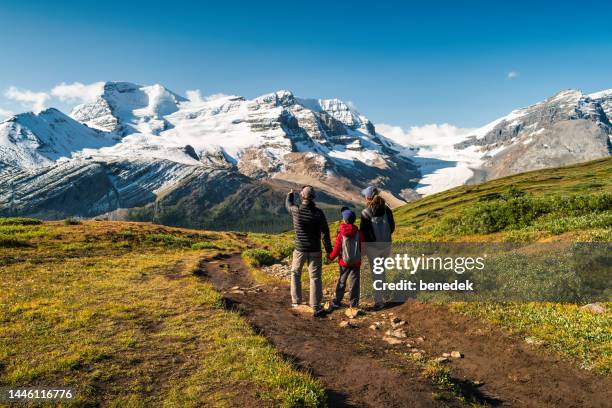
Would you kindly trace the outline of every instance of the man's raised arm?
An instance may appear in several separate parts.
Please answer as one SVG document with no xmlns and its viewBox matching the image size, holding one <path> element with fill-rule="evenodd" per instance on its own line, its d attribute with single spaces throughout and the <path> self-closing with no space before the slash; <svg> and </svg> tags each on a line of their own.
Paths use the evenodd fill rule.
<svg viewBox="0 0 612 408">
<path fill-rule="evenodd" d="M 289 193 L 288 193 L 286 197 L 285 204 L 287 210 L 289 214 L 293 214 L 293 210 L 294 212 L 298 207 L 295 205 L 294 200 L 294 192 L 292 188 Z"/>
</svg>

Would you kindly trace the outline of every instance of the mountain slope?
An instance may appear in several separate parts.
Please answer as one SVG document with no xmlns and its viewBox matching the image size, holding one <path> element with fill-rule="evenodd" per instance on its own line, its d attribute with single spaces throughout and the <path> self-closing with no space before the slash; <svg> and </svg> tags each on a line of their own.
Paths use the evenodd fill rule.
<svg viewBox="0 0 612 408">
<path fill-rule="evenodd" d="M 269 224 L 268 220 L 282 212 L 286 191 L 302 184 L 312 184 L 320 190 L 320 204 L 334 208 L 359 200 L 360 189 L 374 182 L 399 197 L 408 193 L 419 173 L 410 159 L 397 154 L 400 147 L 378 135 L 370 121 L 339 100 L 298 99 L 287 91 L 280 91 L 249 100 L 234 96 L 188 100 L 158 85 L 148 86 L 110 82 L 102 86 L 101 93 L 93 102 L 76 106 L 71 113 L 74 120 L 52 109 L 38 115 L 22 114 L 4 123 L 0 137 L 4 137 L 5 166 L 0 171 L 0 180 L 5 188 L 0 189 L 0 214 L 11 215 L 19 214 L 54 219 L 75 216 L 89 217 L 102 215 L 117 219 L 132 218 L 196 227 L 248 228 L 249 223 Z M 39 144 L 25 144 L 18 138 L 23 133 Z M 51 125 L 49 115 L 56 121 Z"/>
<path fill-rule="evenodd" d="M 505 117 L 501 118 L 478 130 L 464 141 L 455 145 L 459 150 L 476 145 L 483 154 L 482 163 L 472 180 L 477 181 L 487 180 L 526 171 L 572 164 L 608 156 L 612 151 L 612 126 L 602 103 L 608 103 L 604 93 L 598 99 L 579 91 L 569 90 L 560 92 L 544 101 L 513 112 Z"/>
<path fill-rule="evenodd" d="M 538 199 L 543 198 L 568 197 L 580 195 L 586 197 L 605 195 L 609 198 L 612 193 L 612 158 L 605 158 L 571 166 L 533 171 L 509 176 L 476 185 L 466 185 L 432 195 L 400 207 L 394 211 L 398 239 L 418 240 L 443 239 L 447 240 L 464 239 L 456 231 L 443 228 L 446 221 L 453 219 L 457 220 L 465 218 L 468 211 L 483 203 L 503 204 L 509 200 L 522 197 Z M 597 216 L 593 224 L 587 217 L 583 219 L 573 219 L 569 229 L 563 228 L 562 215 L 548 223 L 541 223 L 525 230 L 525 237 L 535 237 L 559 234 L 565 231 L 580 230 L 591 231 L 598 236 L 602 234 L 608 239 L 612 221 L 610 214 L 612 208 L 608 198 L 600 209 L 605 214 L 601 217 Z M 477 241 L 495 239 L 508 239 L 514 232 L 510 229 L 496 235 L 477 235 L 472 238 Z M 524 206 L 516 209 L 517 213 L 527 210 Z M 518 205 L 529 205 L 529 202 L 517 202 Z M 567 212 L 563 217 L 572 218 Z"/>
<path fill-rule="evenodd" d="M 462 184 L 479 182 L 531 170 L 562 166 L 609 156 L 612 151 L 612 126 L 610 122 L 612 111 L 612 89 L 587 95 L 575 90 L 565 90 L 537 104 L 515 110 L 478 129 L 461 129 L 447 124 L 413 127 L 408 134 L 398 127 L 380 125 L 379 129 L 397 143 L 412 148 L 402 151 L 418 165 L 422 176 L 415 190 L 422 195 L 430 195 Z"/>
<path fill-rule="evenodd" d="M 60 158 L 70 158 L 75 153 L 84 149 L 96 149 L 114 144 L 118 141 L 112 135 L 94 130 L 67 116 L 56 109 L 50 108 L 37 114 L 31 113 L 25 113 L 19 114 L 0 123 L 0 172 L 4 168 L 10 167 L 18 170 L 43 167 L 51 165 Z"/>
</svg>

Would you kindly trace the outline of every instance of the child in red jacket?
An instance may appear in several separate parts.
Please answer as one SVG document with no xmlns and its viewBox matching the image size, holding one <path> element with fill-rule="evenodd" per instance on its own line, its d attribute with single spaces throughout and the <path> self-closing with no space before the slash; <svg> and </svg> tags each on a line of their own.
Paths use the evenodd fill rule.
<svg viewBox="0 0 612 408">
<path fill-rule="evenodd" d="M 336 287 L 335 296 L 332 302 L 332 308 L 339 308 L 345 292 L 348 279 L 350 286 L 350 298 L 349 303 L 350 307 L 357 307 L 359 303 L 360 293 L 360 277 L 361 255 L 361 249 L 364 238 L 363 234 L 354 223 L 356 219 L 355 213 L 346 207 L 342 209 L 342 216 L 343 220 L 340 225 L 338 234 L 332 252 L 327 256 L 328 260 L 334 260 L 337 256 L 340 271 L 340 275 Z"/>
</svg>

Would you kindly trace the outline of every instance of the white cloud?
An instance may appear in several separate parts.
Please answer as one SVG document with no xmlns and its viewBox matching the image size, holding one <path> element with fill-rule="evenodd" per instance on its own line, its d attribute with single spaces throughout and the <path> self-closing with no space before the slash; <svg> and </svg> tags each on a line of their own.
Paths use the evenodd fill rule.
<svg viewBox="0 0 612 408">
<path fill-rule="evenodd" d="M 472 177 L 474 172 L 470 169 L 480 167 L 482 153 L 477 149 L 473 148 L 461 149 L 456 149 L 455 145 L 470 136 L 475 134 L 476 129 L 462 128 L 446 124 L 429 124 L 421 126 L 415 126 L 405 130 L 400 127 L 383 124 L 376 124 L 377 131 L 388 138 L 405 147 L 403 154 L 410 157 L 418 166 L 423 177 L 419 181 L 416 190 L 419 194 L 428 195 L 463 184 Z"/>
<path fill-rule="evenodd" d="M 515 70 L 508 72 L 507 77 L 508 80 L 511 80 L 519 77 L 520 75 L 521 74 L 517 71 L 513 71 Z"/>
<path fill-rule="evenodd" d="M 222 93 L 213 94 L 208 96 L 202 96 L 200 89 L 195 89 L 193 90 L 186 90 L 186 96 L 191 102 L 196 103 L 200 103 L 212 101 L 216 99 L 223 98 L 230 96 Z"/>
<path fill-rule="evenodd" d="M 194 90 L 187 90 L 186 92 L 186 96 L 189 101 L 196 103 L 200 103 L 204 101 L 202 97 L 201 92 L 198 88 Z"/>
<path fill-rule="evenodd" d="M 52 95 L 62 101 L 67 102 L 74 102 L 83 103 L 92 102 L 103 93 L 104 86 L 104 82 L 97 82 L 87 85 L 79 82 L 75 82 L 71 84 L 67 84 L 63 82 L 55 87 L 51 90 L 51 95 Z"/>
<path fill-rule="evenodd" d="M 397 143 L 404 146 L 429 146 L 438 144 L 447 145 L 451 145 L 465 139 L 466 136 L 473 133 L 475 129 L 469 128 L 460 128 L 446 123 L 442 124 L 428 124 L 421 126 L 413 126 L 407 131 L 400 127 L 382 123 L 375 125 L 377 132 Z"/>
<path fill-rule="evenodd" d="M 40 112 L 45 108 L 45 104 L 46 100 L 50 97 L 48 93 L 42 92 L 35 92 L 28 90 L 21 90 L 13 86 L 11 86 L 5 91 L 4 95 L 9 99 L 14 100 L 19 102 L 23 105 L 36 112 Z"/>
<path fill-rule="evenodd" d="M 13 115 L 13 114 L 14 113 L 9 110 L 7 110 L 0 108 L 0 121 L 1 121 Z"/>
</svg>

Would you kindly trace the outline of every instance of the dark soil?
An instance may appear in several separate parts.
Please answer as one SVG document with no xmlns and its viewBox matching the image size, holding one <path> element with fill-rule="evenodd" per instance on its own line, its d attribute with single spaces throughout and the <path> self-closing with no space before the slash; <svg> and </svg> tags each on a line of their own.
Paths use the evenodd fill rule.
<svg viewBox="0 0 612 408">
<path fill-rule="evenodd" d="M 330 407 L 407 407 L 462 406 L 457 395 L 438 389 L 425 378 L 417 365 L 404 356 L 411 350 L 405 343 L 425 351 L 425 356 L 433 358 L 454 350 L 462 352 L 466 357 L 447 361 L 455 385 L 467 401 L 491 406 L 536 407 L 609 407 L 612 400 L 612 383 L 610 379 L 578 368 L 543 350 L 484 322 L 453 312 L 442 306 L 410 302 L 378 312 L 370 312 L 354 320 L 356 328 L 339 327 L 339 323 L 346 318 L 342 308 L 321 319 L 314 319 L 310 313 L 301 313 L 291 309 L 288 284 L 259 286 L 258 292 L 232 293 L 231 287 L 252 288 L 255 284 L 238 254 L 227 258 L 202 262 L 202 272 L 224 295 L 227 305 L 240 311 L 255 329 L 263 335 L 282 353 L 297 366 L 310 372 L 326 386 Z M 392 314 L 406 321 L 404 328 L 409 338 L 402 344 L 392 346 L 382 341 L 383 333 L 390 328 L 389 318 Z M 381 331 L 367 328 L 375 321 L 385 322 Z"/>
</svg>

